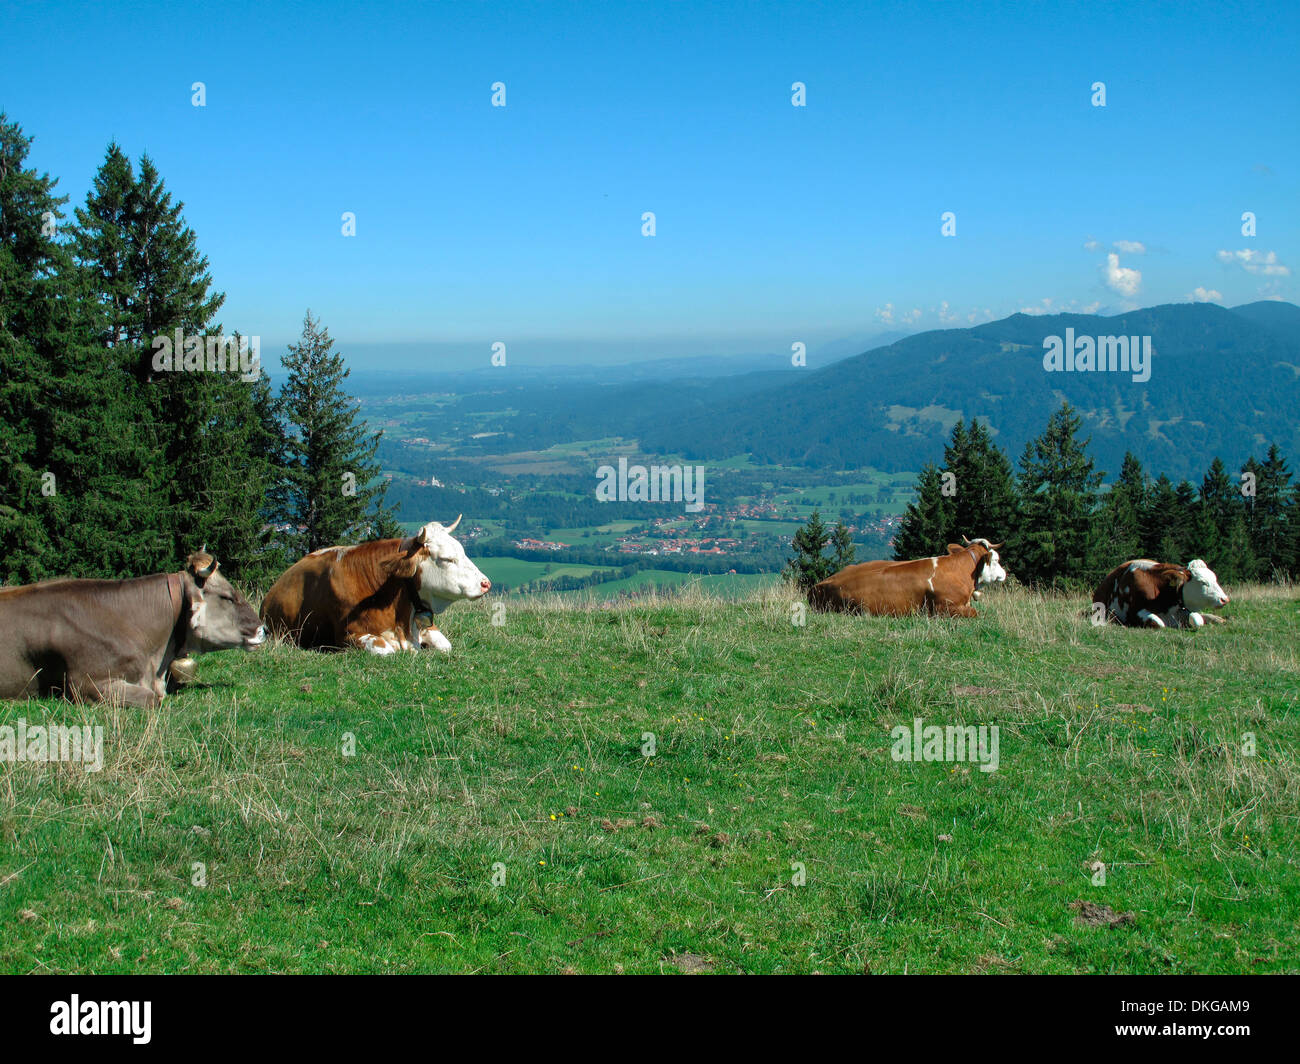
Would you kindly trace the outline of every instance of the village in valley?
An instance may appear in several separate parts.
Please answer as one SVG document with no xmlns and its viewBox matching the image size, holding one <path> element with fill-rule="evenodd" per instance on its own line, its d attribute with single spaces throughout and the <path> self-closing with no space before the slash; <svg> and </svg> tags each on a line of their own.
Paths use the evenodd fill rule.
<svg viewBox="0 0 1300 1064">
<path fill-rule="evenodd" d="M 741 592 L 776 581 L 789 556 L 791 537 L 815 510 L 831 525 L 841 521 L 852 534 L 859 559 L 889 557 L 896 527 L 913 494 L 914 474 L 858 470 L 814 470 L 754 463 L 746 457 L 702 464 L 704 489 L 700 501 L 629 501 L 598 492 L 602 470 L 631 463 L 687 463 L 681 455 L 644 455 L 636 441 L 613 437 L 528 449 L 520 447 L 510 431 L 515 410 L 482 411 L 482 395 L 433 394 L 364 396 L 361 403 L 372 426 L 385 432 L 380 448 L 389 499 L 399 504 L 398 522 L 413 528 L 424 520 L 465 518 L 458 533 L 501 593 L 580 592 L 615 598 L 698 581 L 718 593 Z"/>
</svg>

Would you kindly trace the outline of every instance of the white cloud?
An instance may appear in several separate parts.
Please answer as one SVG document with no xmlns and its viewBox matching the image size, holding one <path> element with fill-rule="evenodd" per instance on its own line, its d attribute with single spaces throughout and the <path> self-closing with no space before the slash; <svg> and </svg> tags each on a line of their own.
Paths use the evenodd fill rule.
<svg viewBox="0 0 1300 1064">
<path fill-rule="evenodd" d="M 951 311 L 949 302 L 945 300 L 941 302 L 938 311 L 938 318 L 941 323 L 948 324 L 959 321 L 959 315 Z"/>
<path fill-rule="evenodd" d="M 1113 246 L 1117 251 L 1128 254 L 1145 254 L 1147 249 L 1143 243 L 1136 241 L 1122 240 L 1118 240 L 1113 243 Z"/>
<path fill-rule="evenodd" d="M 922 316 L 921 308 L 914 308 L 910 311 L 904 312 L 896 312 L 892 302 L 887 302 L 884 306 L 875 310 L 875 318 L 880 324 L 888 326 L 899 325 L 912 325 L 919 321 Z"/>
<path fill-rule="evenodd" d="M 1051 313 L 1053 301 L 1052 297 L 1043 297 L 1038 305 L 1030 305 L 1021 307 L 1018 312 L 1029 315 L 1041 315 Z"/>
<path fill-rule="evenodd" d="M 1270 251 L 1265 252 L 1252 249 L 1243 249 L 1238 251 L 1219 250 L 1215 255 L 1221 263 L 1238 265 L 1247 272 L 1255 275 L 1276 276 L 1289 276 L 1291 271 L 1277 260 L 1276 252 Z"/>
<path fill-rule="evenodd" d="M 1107 261 L 1102 269 L 1104 281 L 1107 286 L 1120 295 L 1131 298 L 1137 295 L 1140 289 L 1142 276 L 1140 271 L 1119 265 L 1119 257 L 1116 253 L 1112 252 L 1107 254 Z"/>
<path fill-rule="evenodd" d="M 1223 299 L 1222 295 L 1219 291 L 1212 289 L 1207 289 L 1202 286 L 1198 286 L 1186 297 L 1193 302 L 1211 302 L 1220 303 Z"/>
<path fill-rule="evenodd" d="M 1089 237 L 1085 242 L 1083 246 L 1085 250 L 1092 252 L 1101 250 L 1102 245 L 1092 237 Z"/>
</svg>

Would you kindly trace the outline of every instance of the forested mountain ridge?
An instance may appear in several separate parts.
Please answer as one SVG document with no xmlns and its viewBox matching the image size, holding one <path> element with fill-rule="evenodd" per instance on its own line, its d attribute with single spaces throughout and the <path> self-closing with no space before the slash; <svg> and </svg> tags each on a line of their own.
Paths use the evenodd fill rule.
<svg viewBox="0 0 1300 1064">
<path fill-rule="evenodd" d="M 1300 398 L 1300 306 L 1265 301 L 1230 310 L 1211 304 L 1169 304 L 1107 317 L 1077 314 L 1031 316 L 1022 314 L 971 328 L 930 331 L 802 375 L 792 368 L 787 382 L 736 397 L 719 381 L 712 402 L 695 397 L 682 414 L 665 417 L 663 412 L 637 426 L 647 451 L 679 452 L 698 460 L 750 452 L 759 460 L 829 468 L 872 466 L 888 470 L 913 469 L 941 454 L 944 436 L 959 417 L 986 419 L 1000 447 L 1015 455 L 1064 399 L 1079 411 L 1101 469 L 1116 471 L 1126 450 L 1174 478 L 1199 475 L 1206 455 L 1219 454 L 1232 463 L 1275 442 L 1292 453 L 1300 444 L 1300 422 L 1293 416 Z M 1069 328 L 1078 336 L 1151 336 L 1151 379 L 1140 383 L 1122 372 L 1046 372 L 1043 365 L 1044 337 L 1064 335 Z"/>
</svg>

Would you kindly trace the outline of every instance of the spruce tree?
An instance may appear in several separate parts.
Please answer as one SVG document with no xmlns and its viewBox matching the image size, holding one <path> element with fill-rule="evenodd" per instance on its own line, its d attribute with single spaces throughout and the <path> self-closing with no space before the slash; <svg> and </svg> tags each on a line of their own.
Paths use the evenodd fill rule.
<svg viewBox="0 0 1300 1064">
<path fill-rule="evenodd" d="M 1203 557 L 1221 579 L 1234 582 L 1254 579 L 1256 565 L 1245 529 L 1245 501 L 1241 493 L 1239 483 L 1230 477 L 1222 461 L 1216 455 L 1202 481 L 1197 518 L 1197 537 Z"/>
<path fill-rule="evenodd" d="M 1177 504 L 1177 494 L 1173 481 L 1163 472 L 1151 486 L 1146 496 L 1139 520 L 1142 556 L 1157 561 L 1181 563 L 1178 559 L 1164 555 L 1169 546 L 1166 541 Z"/>
<path fill-rule="evenodd" d="M 805 525 L 796 531 L 792 539 L 794 555 L 788 559 L 783 575 L 787 581 L 799 589 L 804 591 L 833 573 L 832 561 L 825 556 L 824 551 L 831 538 L 831 534 L 822 520 L 819 511 L 814 510 Z"/>
<path fill-rule="evenodd" d="M 1104 572 L 1125 561 L 1136 559 L 1142 555 L 1141 522 L 1145 511 L 1147 487 L 1145 474 L 1139 460 L 1130 452 L 1126 452 L 1119 476 L 1101 501 L 1093 550 L 1094 568 Z"/>
<path fill-rule="evenodd" d="M 135 519 L 122 532 L 121 576 L 171 567 L 202 543 L 221 559 L 225 572 L 236 577 L 264 576 L 271 566 L 264 551 L 265 495 L 275 476 L 272 466 L 274 421 L 266 375 L 243 381 L 238 366 L 185 365 L 178 350 L 172 367 L 155 368 L 155 340 L 174 341 L 177 329 L 186 340 L 224 337 L 215 317 L 225 297 L 212 289 L 207 261 L 198 250 L 196 234 L 184 223 L 182 203 L 174 203 L 151 159 L 142 156 L 137 177 L 121 148 L 111 143 L 83 210 L 79 210 L 72 245 L 103 316 L 98 339 L 122 377 L 118 382 L 129 433 L 121 442 L 116 464 L 133 490 Z M 110 492 L 104 506 L 116 508 Z"/>
<path fill-rule="evenodd" d="M 1262 464 L 1251 456 L 1244 469 L 1254 475 L 1255 495 L 1246 499 L 1246 527 L 1252 550 L 1257 560 L 1257 578 L 1267 580 L 1286 574 L 1292 567 L 1291 547 L 1293 538 L 1292 515 L 1288 506 L 1290 472 L 1277 444 L 1272 444 Z"/>
<path fill-rule="evenodd" d="M 952 526 L 952 500 L 942 493 L 943 479 L 940 471 L 933 463 L 927 463 L 922 469 L 917 481 L 916 498 L 908 505 L 893 541 L 895 560 L 906 560 L 944 554 Z"/>
<path fill-rule="evenodd" d="M 57 180 L 27 165 L 32 138 L 0 111 L 0 581 L 20 583 L 60 574 L 64 559 L 58 547 L 68 518 L 69 500 L 59 493 L 67 468 L 57 467 L 59 396 L 67 345 L 76 339 L 68 334 L 73 303 L 66 288 L 67 255 L 55 237 L 67 198 L 55 194 Z"/>
<path fill-rule="evenodd" d="M 308 310 L 299 343 L 290 345 L 283 363 L 288 376 L 276 404 L 285 433 L 285 486 L 279 517 L 288 528 L 283 540 L 294 556 L 335 544 L 382 537 L 394 530 L 393 516 L 383 503 L 386 488 L 376 456 L 381 433 L 369 431 L 358 419 L 357 404 L 343 389 L 349 373 L 328 332 Z"/>
<path fill-rule="evenodd" d="M 831 535 L 830 544 L 834 551 L 831 563 L 831 573 L 837 572 L 846 567 L 855 563 L 856 551 L 851 532 L 843 520 L 839 520 L 835 526 Z"/>
<path fill-rule="evenodd" d="M 96 442 L 77 470 L 80 575 L 115 576 L 141 575 L 177 564 L 165 517 L 170 502 L 165 487 L 168 470 L 158 457 L 158 434 L 150 401 L 140 386 L 136 370 L 143 344 L 133 310 L 138 294 L 131 261 L 131 213 L 134 209 L 135 179 L 132 164 L 116 143 L 111 143 L 83 207 L 76 209 L 68 247 L 73 258 L 80 305 L 88 318 L 88 336 L 78 356 L 85 370 L 81 378 L 92 393 L 89 403 L 64 417 L 71 433 Z"/>
<path fill-rule="evenodd" d="M 1101 572 L 1091 558 L 1092 524 L 1097 507 L 1096 493 L 1102 477 L 1086 454 L 1087 440 L 1076 439 L 1082 420 L 1066 402 L 1052 415 L 1042 435 L 1027 444 L 1021 458 L 1020 490 L 1021 534 L 1015 565 L 1029 583 L 1066 586 L 1100 577 Z"/>
<path fill-rule="evenodd" d="M 1195 556 L 1198 549 L 1196 541 L 1198 498 L 1196 489 L 1185 479 L 1175 489 L 1172 509 L 1167 516 L 1167 525 L 1161 543 L 1158 558 L 1162 560 L 1184 565 Z"/>
<path fill-rule="evenodd" d="M 948 542 L 960 541 L 962 534 L 972 538 L 982 537 L 1007 544 L 1006 553 L 1014 555 L 1017 506 L 1014 476 L 1010 461 L 1002 450 L 994 444 L 988 427 L 973 418 L 968 429 L 958 420 L 944 455 L 945 471 L 952 473 L 955 495 L 950 497 L 949 522 L 940 549 Z"/>
</svg>

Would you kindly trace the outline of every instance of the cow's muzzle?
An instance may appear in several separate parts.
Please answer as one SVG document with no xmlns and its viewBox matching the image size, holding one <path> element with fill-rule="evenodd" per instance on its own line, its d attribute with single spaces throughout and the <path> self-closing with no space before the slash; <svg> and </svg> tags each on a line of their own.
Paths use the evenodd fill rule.
<svg viewBox="0 0 1300 1064">
<path fill-rule="evenodd" d="M 262 645 L 267 641 L 268 634 L 265 626 L 261 625 L 251 637 L 245 637 L 244 644 L 247 649 L 253 649 Z"/>
</svg>

